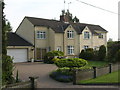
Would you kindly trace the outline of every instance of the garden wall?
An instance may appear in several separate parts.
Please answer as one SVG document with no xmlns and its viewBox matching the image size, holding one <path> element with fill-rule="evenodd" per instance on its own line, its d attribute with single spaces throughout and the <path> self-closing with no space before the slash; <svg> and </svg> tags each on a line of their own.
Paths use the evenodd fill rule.
<svg viewBox="0 0 120 90">
<path fill-rule="evenodd" d="M 98 77 L 112 72 L 117 71 L 120 69 L 118 68 L 120 65 L 116 64 L 115 65 L 109 64 L 108 66 L 100 68 L 93 67 L 93 69 L 85 70 L 74 70 L 73 79 L 73 84 L 77 84 L 77 83 L 81 81 L 79 80 L 86 80 Z"/>
<path fill-rule="evenodd" d="M 33 90 L 35 88 L 37 88 L 37 78 L 39 77 L 28 77 L 31 79 L 28 81 L 26 81 L 13 84 L 8 85 L 1 87 L 5 90 L 8 90 L 14 88 L 14 89 L 25 88 L 31 88 Z"/>
</svg>

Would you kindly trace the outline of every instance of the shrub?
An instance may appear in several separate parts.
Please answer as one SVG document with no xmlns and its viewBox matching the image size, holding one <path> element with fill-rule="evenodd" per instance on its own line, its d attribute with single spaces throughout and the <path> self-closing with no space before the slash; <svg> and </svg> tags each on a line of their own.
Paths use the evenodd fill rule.
<svg viewBox="0 0 120 90">
<path fill-rule="evenodd" d="M 92 48 L 87 48 L 89 49 L 82 50 L 79 56 L 79 58 L 81 58 L 87 60 L 93 60 L 94 54 L 94 52 Z"/>
<path fill-rule="evenodd" d="M 50 64 L 55 63 L 51 60 L 56 56 L 59 56 L 57 57 L 62 56 L 65 54 L 63 52 L 59 51 L 52 51 L 47 53 L 46 54 L 44 58 L 44 63 L 52 63 Z"/>
<path fill-rule="evenodd" d="M 119 49 L 116 54 L 115 57 L 115 62 L 120 62 L 120 49 Z"/>
<path fill-rule="evenodd" d="M 67 59 L 62 59 L 55 62 L 56 66 L 60 67 L 58 68 L 67 67 L 71 68 L 74 67 L 82 67 L 86 65 L 87 63 L 87 61 L 83 59 L 75 58 L 69 58 Z"/>
<path fill-rule="evenodd" d="M 106 56 L 106 47 L 103 45 L 101 45 L 99 49 L 98 56 L 100 61 L 104 61 Z"/>
<path fill-rule="evenodd" d="M 9 57 L 11 56 L 2 55 L 2 84 L 9 84 L 14 83 L 15 80 L 12 75 L 13 75 L 13 66 L 14 68 L 13 64 L 13 60 L 12 62 L 13 58 Z"/>
<path fill-rule="evenodd" d="M 53 58 L 52 61 L 55 62 L 61 59 L 57 58 Z"/>
</svg>

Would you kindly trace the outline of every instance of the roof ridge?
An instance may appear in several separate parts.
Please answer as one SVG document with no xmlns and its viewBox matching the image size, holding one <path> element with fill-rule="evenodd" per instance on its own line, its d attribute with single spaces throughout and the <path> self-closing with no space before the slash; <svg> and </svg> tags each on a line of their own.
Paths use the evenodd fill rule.
<svg viewBox="0 0 120 90">
<path fill-rule="evenodd" d="M 51 21 L 55 21 L 60 22 L 59 20 L 49 19 L 36 17 L 25 16 L 25 18 L 28 18 L 39 19 Z"/>
<path fill-rule="evenodd" d="M 85 23 L 81 23 L 79 24 L 91 25 L 95 26 L 99 26 L 101 25 L 93 24 Z"/>
</svg>

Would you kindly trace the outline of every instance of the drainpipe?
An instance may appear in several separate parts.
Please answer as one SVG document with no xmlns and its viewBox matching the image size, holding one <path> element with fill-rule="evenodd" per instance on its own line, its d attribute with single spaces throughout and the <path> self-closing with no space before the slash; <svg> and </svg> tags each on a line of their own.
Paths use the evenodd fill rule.
<svg viewBox="0 0 120 90">
<path fill-rule="evenodd" d="M 62 25 L 63 35 L 63 51 L 65 55 L 65 46 L 64 35 L 65 33 Z"/>
<path fill-rule="evenodd" d="M 34 27 L 34 61 L 36 58 L 36 46 L 35 43 L 36 45 L 35 40 L 35 25 Z"/>
</svg>

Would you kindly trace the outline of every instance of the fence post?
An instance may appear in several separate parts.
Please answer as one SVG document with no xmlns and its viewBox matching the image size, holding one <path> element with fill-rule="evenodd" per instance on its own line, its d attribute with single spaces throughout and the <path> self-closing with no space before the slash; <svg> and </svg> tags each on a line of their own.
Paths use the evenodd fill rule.
<svg viewBox="0 0 120 90">
<path fill-rule="evenodd" d="M 73 71 L 73 85 L 76 85 L 76 76 L 77 70 L 75 68 Z"/>
<path fill-rule="evenodd" d="M 93 66 L 94 71 L 93 78 L 96 78 L 96 68 L 97 67 Z"/>
<path fill-rule="evenodd" d="M 35 79 L 39 78 L 37 77 L 29 77 L 29 78 L 31 82 L 31 89 L 34 90 L 37 86 L 36 87 L 36 83 Z"/>
<path fill-rule="evenodd" d="M 113 64 L 109 63 L 109 73 L 113 72 L 112 71 L 112 65 Z"/>
</svg>

